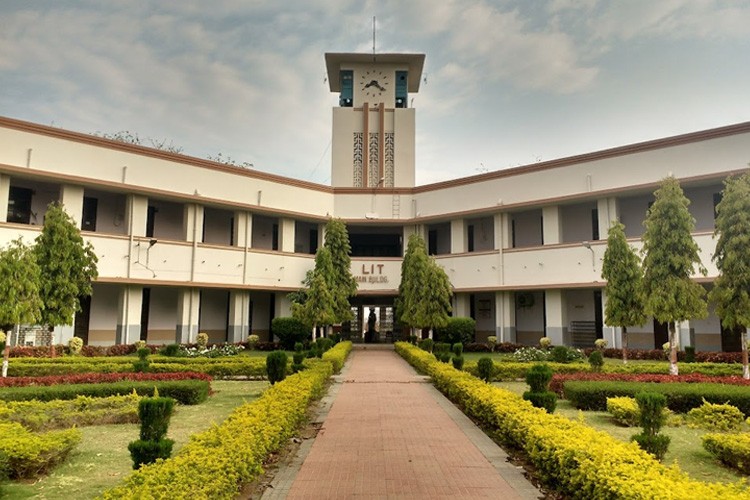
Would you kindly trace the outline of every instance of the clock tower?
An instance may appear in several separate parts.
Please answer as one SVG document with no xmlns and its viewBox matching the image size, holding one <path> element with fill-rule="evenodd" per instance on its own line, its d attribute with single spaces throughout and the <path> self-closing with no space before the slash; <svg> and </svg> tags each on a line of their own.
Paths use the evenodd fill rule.
<svg viewBox="0 0 750 500">
<path fill-rule="evenodd" d="M 416 93 L 419 89 L 425 54 L 377 54 L 327 53 L 325 57 L 330 91 L 339 93 L 339 106 L 333 109 L 332 152 L 332 186 L 368 189 L 402 187 L 413 187 L 415 183 L 415 110 L 409 106 L 409 93 Z"/>
</svg>

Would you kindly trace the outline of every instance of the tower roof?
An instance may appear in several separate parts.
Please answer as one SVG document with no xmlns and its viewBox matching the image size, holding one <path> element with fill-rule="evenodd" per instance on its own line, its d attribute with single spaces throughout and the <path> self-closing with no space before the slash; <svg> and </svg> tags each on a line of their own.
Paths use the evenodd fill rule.
<svg viewBox="0 0 750 500">
<path fill-rule="evenodd" d="M 418 92 L 425 58 L 425 54 L 383 53 L 374 54 L 364 53 L 326 53 L 325 56 L 328 78 L 331 92 L 341 92 L 339 75 L 341 68 L 345 69 L 346 64 L 359 64 L 384 63 L 398 65 L 404 65 L 408 67 L 409 76 L 408 81 L 408 92 Z"/>
</svg>

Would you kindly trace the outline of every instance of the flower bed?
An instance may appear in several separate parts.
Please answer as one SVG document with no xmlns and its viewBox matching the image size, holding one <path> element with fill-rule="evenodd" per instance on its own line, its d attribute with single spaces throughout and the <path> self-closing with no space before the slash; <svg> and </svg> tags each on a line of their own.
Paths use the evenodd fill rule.
<svg viewBox="0 0 750 500">
<path fill-rule="evenodd" d="M 515 394 L 483 382 L 474 377 L 435 360 L 434 356 L 405 343 L 396 343 L 396 350 L 415 367 L 431 376 L 436 387 L 448 397 L 463 408 L 466 413 L 494 431 L 496 435 L 511 446 L 523 451 L 534 466 L 545 484 L 572 498 L 658 498 L 689 499 L 698 498 L 727 499 L 750 498 L 750 492 L 745 485 L 729 485 L 706 483 L 691 479 L 676 467 L 666 467 L 632 443 L 623 443 L 602 432 L 596 431 L 584 424 L 535 408 Z"/>
<path fill-rule="evenodd" d="M 194 379 L 211 381 L 212 377 L 204 373 L 192 372 L 168 373 L 145 373 L 124 372 L 120 373 L 89 373 L 69 375 L 33 377 L 12 377 L 0 378 L 0 387 L 41 386 L 50 386 L 60 384 L 73 384 L 106 383 L 124 380 L 143 381 L 187 380 Z"/>
<path fill-rule="evenodd" d="M 705 375 L 699 373 L 685 374 L 676 376 L 659 374 L 638 374 L 577 372 L 579 373 L 561 374 L 555 374 L 550 384 L 550 389 L 562 397 L 563 393 L 563 386 L 566 381 L 619 381 L 642 382 L 671 383 L 679 382 L 688 383 L 718 383 L 722 384 L 750 386 L 750 381 L 737 376 L 720 377 Z"/>
</svg>

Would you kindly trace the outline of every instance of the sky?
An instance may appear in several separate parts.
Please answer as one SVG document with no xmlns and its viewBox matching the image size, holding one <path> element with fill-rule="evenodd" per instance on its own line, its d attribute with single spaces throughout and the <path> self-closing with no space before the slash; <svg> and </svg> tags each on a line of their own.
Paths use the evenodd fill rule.
<svg viewBox="0 0 750 500">
<path fill-rule="evenodd" d="M 184 154 L 251 163 L 254 169 L 330 185 L 331 108 L 339 103 L 325 81 L 325 52 L 372 52 L 372 22 L 376 17 L 376 51 L 424 53 L 426 58 L 420 92 L 409 95 L 416 112 L 416 178 L 419 185 L 742 122 L 750 121 L 750 1 L 744 0 L 411 0 L 295 0 L 129 1 L 3 0 L 0 4 L 0 115 L 85 133 L 114 134 L 125 130 L 148 142 L 178 147 Z"/>
</svg>

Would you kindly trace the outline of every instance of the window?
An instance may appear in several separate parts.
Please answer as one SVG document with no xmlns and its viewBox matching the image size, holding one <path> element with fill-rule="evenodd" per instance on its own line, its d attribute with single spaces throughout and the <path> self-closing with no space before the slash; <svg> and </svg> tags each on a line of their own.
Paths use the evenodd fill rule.
<svg viewBox="0 0 750 500">
<path fill-rule="evenodd" d="M 408 108 L 408 71 L 396 71 L 395 103 L 395 108 Z"/>
<path fill-rule="evenodd" d="M 353 70 L 342 70 L 340 73 L 340 88 L 341 88 L 339 105 L 342 107 L 353 107 Z"/>
<path fill-rule="evenodd" d="M 33 192 L 31 189 L 11 186 L 10 188 L 9 195 L 7 221 L 10 222 L 17 223 L 30 224 L 31 214 L 31 204 Z"/>
<path fill-rule="evenodd" d="M 82 214 L 81 229 L 85 231 L 96 231 L 97 210 L 98 204 L 98 199 L 91 197 L 83 197 L 83 207 Z"/>
</svg>

